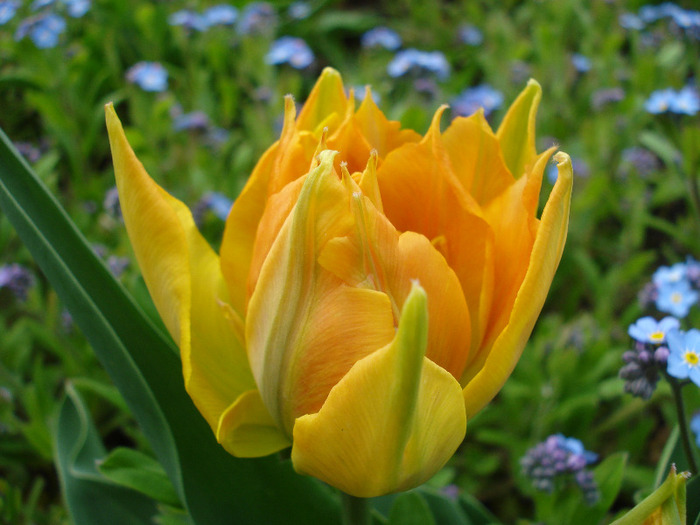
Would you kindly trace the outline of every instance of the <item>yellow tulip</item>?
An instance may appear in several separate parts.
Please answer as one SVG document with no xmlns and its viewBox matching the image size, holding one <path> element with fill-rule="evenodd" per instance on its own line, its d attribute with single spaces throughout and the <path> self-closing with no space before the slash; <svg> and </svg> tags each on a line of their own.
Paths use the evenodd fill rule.
<svg viewBox="0 0 700 525">
<path fill-rule="evenodd" d="M 286 99 L 284 126 L 279 140 L 263 155 L 229 214 L 219 256 L 198 233 L 188 208 L 151 180 L 130 148 L 112 105 L 106 105 L 107 123 L 124 220 L 143 276 L 165 325 L 180 348 L 186 389 L 224 448 L 236 457 L 264 456 L 292 445 L 292 460 L 296 471 L 314 476 L 354 496 L 370 497 L 415 487 L 430 478 L 446 463 L 463 439 L 467 421 L 495 396 L 515 367 L 543 304 L 562 253 L 567 230 L 572 179 L 570 158 L 557 152 L 559 177 L 539 220 L 536 215 L 542 176 L 553 149 L 537 154 L 534 147 L 535 116 L 542 90 L 532 80 L 511 107 L 495 134 L 481 112 L 455 120 L 441 133 L 441 107 L 424 137 L 385 118 L 368 93 L 357 110 L 352 94 L 346 97 L 339 73 L 326 68 L 297 118 L 292 97 Z"/>
</svg>

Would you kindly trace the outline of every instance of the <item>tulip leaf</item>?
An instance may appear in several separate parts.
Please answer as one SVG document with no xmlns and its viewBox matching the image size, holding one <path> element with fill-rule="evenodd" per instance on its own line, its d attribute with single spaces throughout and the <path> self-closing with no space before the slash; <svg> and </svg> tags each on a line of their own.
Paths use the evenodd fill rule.
<svg viewBox="0 0 700 525">
<path fill-rule="evenodd" d="M 296 475 L 288 462 L 280 462 L 275 458 L 252 460 L 234 459 L 218 445 L 211 430 L 194 406 L 184 388 L 180 361 L 172 343 L 147 318 L 92 250 L 65 212 L 21 157 L 4 133 L 0 130 L 0 206 L 85 335 L 124 398 L 194 522 L 208 525 L 227 524 L 233 519 L 246 523 L 338 523 L 340 506 L 332 491 L 315 480 Z"/>
<path fill-rule="evenodd" d="M 397 496 L 391 508 L 389 519 L 389 525 L 435 525 L 435 521 L 431 513 L 427 503 L 420 493 L 416 492 L 405 492 Z"/>
<path fill-rule="evenodd" d="M 158 501 L 177 508 L 181 505 L 177 494 L 161 465 L 151 457 L 139 451 L 123 447 L 115 448 L 103 461 L 98 463 L 97 468 L 103 475 L 115 484 L 130 488 L 148 496 Z"/>
<path fill-rule="evenodd" d="M 688 523 L 700 523 L 700 476 L 696 475 L 686 484 L 686 501 L 687 505 L 686 510 L 686 514 Z"/>
<path fill-rule="evenodd" d="M 65 500 L 74 522 L 83 525 L 99 525 L 105 523 L 105 515 L 110 517 L 110 523 L 149 524 L 157 511 L 154 502 L 138 492 L 115 485 L 100 474 L 96 467 L 96 462 L 104 457 L 105 450 L 95 427 L 81 398 L 72 385 L 67 385 L 67 395 L 60 408 L 56 431 L 56 462 Z"/>
</svg>

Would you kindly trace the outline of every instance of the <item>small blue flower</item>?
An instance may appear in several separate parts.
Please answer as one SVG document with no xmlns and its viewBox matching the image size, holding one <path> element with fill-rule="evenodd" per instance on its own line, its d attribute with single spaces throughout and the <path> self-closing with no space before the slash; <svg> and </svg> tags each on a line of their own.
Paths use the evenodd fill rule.
<svg viewBox="0 0 700 525">
<path fill-rule="evenodd" d="M 692 290 L 688 281 L 684 280 L 674 284 L 665 284 L 659 287 L 656 302 L 656 306 L 658 310 L 672 315 L 679 318 L 684 318 L 688 314 L 690 307 L 696 304 L 700 295 L 694 290 Z"/>
<path fill-rule="evenodd" d="M 696 329 L 692 329 L 686 332 L 675 330 L 671 331 L 667 335 L 669 351 L 667 370 L 668 374 L 678 379 L 689 379 L 698 386 L 700 386 L 700 332 Z"/>
<path fill-rule="evenodd" d="M 503 94 L 488 84 L 481 84 L 481 85 L 471 88 L 465 90 L 452 100 L 452 108 L 457 115 L 466 116 L 470 115 L 483 108 L 485 117 L 493 111 L 501 107 L 504 99 Z"/>
<path fill-rule="evenodd" d="M 687 271 L 687 267 L 685 263 L 679 263 L 681 262 L 673 264 L 672 266 L 662 266 L 657 269 L 652 276 L 653 283 L 658 287 L 668 284 L 676 284 L 686 279 Z"/>
<path fill-rule="evenodd" d="M 202 31 L 206 30 L 207 26 L 206 22 L 202 16 L 192 10 L 184 9 L 171 14 L 168 19 L 169 26 L 181 26 L 189 30 Z"/>
<path fill-rule="evenodd" d="M 632 13 L 626 12 L 619 15 L 618 19 L 619 25 L 625 29 L 638 30 L 642 30 L 645 26 L 643 20 L 638 16 Z"/>
<path fill-rule="evenodd" d="M 302 1 L 296 1 L 291 4 L 288 8 L 288 13 L 289 17 L 293 19 L 298 20 L 306 19 L 312 13 L 312 9 L 308 2 Z"/>
<path fill-rule="evenodd" d="M 238 17 L 238 11 L 235 7 L 224 4 L 220 4 L 211 7 L 205 10 L 202 15 L 203 22 L 207 28 L 210 27 L 220 25 L 231 25 L 235 23 Z"/>
<path fill-rule="evenodd" d="M 13 0 L 9 0 L 7 1 L 0 1 L 0 25 L 3 25 L 9 21 L 13 18 L 19 6 L 19 1 Z"/>
<path fill-rule="evenodd" d="M 151 62 L 143 61 L 133 65 L 127 72 L 126 79 L 140 87 L 145 91 L 154 92 L 160 92 L 165 91 L 168 87 L 168 74 L 166 69 L 158 62 Z"/>
<path fill-rule="evenodd" d="M 68 11 L 69 16 L 76 18 L 80 18 L 86 14 L 90 10 L 91 6 L 91 0 L 63 0 L 63 2 L 66 6 Z"/>
<path fill-rule="evenodd" d="M 581 54 L 576 53 L 571 56 L 571 62 L 574 67 L 579 73 L 583 73 L 588 72 L 591 68 L 591 62 L 589 58 Z"/>
<path fill-rule="evenodd" d="M 690 428 L 693 432 L 695 434 L 695 438 L 696 446 L 700 448 L 700 412 L 696 412 L 692 417 L 689 424 Z"/>
<path fill-rule="evenodd" d="M 381 27 L 376 27 L 364 33 L 361 38 L 361 45 L 365 48 L 372 48 L 381 47 L 385 49 L 393 51 L 399 49 L 402 44 L 402 40 L 398 33 L 391 29 L 386 27 L 380 26 Z"/>
<path fill-rule="evenodd" d="M 674 90 L 669 88 L 652 92 L 648 99 L 646 101 L 644 106 L 647 112 L 654 114 L 659 114 L 668 111 L 676 98 L 676 94 Z"/>
<path fill-rule="evenodd" d="M 262 33 L 272 28 L 275 24 L 277 19 L 275 11 L 272 5 L 266 2 L 253 2 L 246 5 L 241 14 L 237 27 L 239 34 L 246 35 Z"/>
<path fill-rule="evenodd" d="M 478 46 L 482 44 L 484 39 L 483 34 L 476 26 L 469 24 L 465 24 L 460 27 L 458 31 L 458 37 L 461 42 L 470 46 Z"/>
<path fill-rule="evenodd" d="M 697 91 L 690 86 L 686 86 L 680 90 L 672 101 L 670 107 L 670 111 L 677 114 L 695 115 L 700 109 L 700 97 Z"/>
<path fill-rule="evenodd" d="M 658 322 L 650 316 L 646 316 L 637 320 L 634 324 L 630 325 L 628 329 L 628 334 L 636 340 L 642 343 L 661 344 L 665 342 L 666 334 L 672 330 L 676 330 L 680 328 L 680 323 L 678 319 L 668 316 Z"/>
<path fill-rule="evenodd" d="M 65 20 L 61 17 L 52 13 L 44 13 L 28 18 L 21 22 L 16 31 L 14 37 L 18 41 L 28 35 L 37 47 L 41 49 L 45 49 L 54 47 L 58 44 L 59 36 L 65 29 L 66 25 Z"/>
<path fill-rule="evenodd" d="M 273 42 L 270 49 L 265 57 L 266 63 L 273 65 L 278 65 L 286 63 L 297 69 L 303 69 L 312 64 L 315 58 L 312 51 L 303 39 L 294 37 L 284 36 Z"/>
<path fill-rule="evenodd" d="M 413 72 L 420 76 L 427 73 L 436 75 L 440 79 L 446 79 L 450 73 L 450 67 L 444 54 L 438 51 L 428 52 L 410 48 L 398 52 L 387 66 L 387 71 L 390 76 L 394 78 Z"/>
<path fill-rule="evenodd" d="M 214 213 L 214 215 L 224 222 L 227 218 L 233 203 L 229 198 L 222 194 L 217 192 L 207 193 L 208 208 Z"/>
<path fill-rule="evenodd" d="M 357 85 L 359 86 L 354 86 L 354 97 L 356 101 L 360 102 L 364 101 L 367 94 L 367 86 L 361 86 Z M 381 96 L 377 92 L 370 89 L 371 97 L 375 104 L 379 104 L 381 101 Z"/>
</svg>

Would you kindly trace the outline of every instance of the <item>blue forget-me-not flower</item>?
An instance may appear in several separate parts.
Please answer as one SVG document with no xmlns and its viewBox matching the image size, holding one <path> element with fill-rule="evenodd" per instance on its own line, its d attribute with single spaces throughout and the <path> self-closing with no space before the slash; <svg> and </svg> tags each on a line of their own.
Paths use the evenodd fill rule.
<svg viewBox="0 0 700 525">
<path fill-rule="evenodd" d="M 402 40 L 397 32 L 387 27 L 379 26 L 381 27 L 376 27 L 364 33 L 361 38 L 361 45 L 365 48 L 372 48 L 381 47 L 385 49 L 394 51 L 400 48 L 402 44 Z"/>
<path fill-rule="evenodd" d="M 166 90 L 168 86 L 168 74 L 166 69 L 158 62 L 153 62 L 143 61 L 136 64 L 129 69 L 126 76 L 129 81 L 137 85 L 146 91 L 153 92 L 161 92 Z"/>
<path fill-rule="evenodd" d="M 312 51 L 304 40 L 295 37 L 285 36 L 274 41 L 265 57 L 265 61 L 269 64 L 276 65 L 287 63 L 297 69 L 304 69 L 313 63 L 315 57 Z"/>
<path fill-rule="evenodd" d="M 692 329 L 686 332 L 675 330 L 669 332 L 667 336 L 669 351 L 667 370 L 668 374 L 678 379 L 689 379 L 698 386 L 700 386 L 700 331 L 696 329 Z"/>
</svg>

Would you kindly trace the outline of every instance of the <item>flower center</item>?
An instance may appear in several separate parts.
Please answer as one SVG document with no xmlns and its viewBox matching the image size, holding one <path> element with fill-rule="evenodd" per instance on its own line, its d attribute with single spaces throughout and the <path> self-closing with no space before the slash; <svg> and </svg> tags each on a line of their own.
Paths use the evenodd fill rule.
<svg viewBox="0 0 700 525">
<path fill-rule="evenodd" d="M 676 292 L 675 292 L 671 294 L 671 302 L 675 303 L 676 304 L 680 303 L 682 299 L 682 295 L 680 293 Z"/>
<path fill-rule="evenodd" d="M 661 331 L 657 331 L 652 333 L 649 335 L 649 338 L 652 342 L 657 343 L 662 342 L 664 339 L 665 334 Z"/>
<path fill-rule="evenodd" d="M 685 352 L 684 358 L 686 362 L 689 366 L 697 366 L 700 361 L 700 356 L 699 358 L 698 354 L 693 351 L 689 350 Z"/>
</svg>

